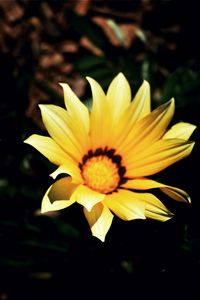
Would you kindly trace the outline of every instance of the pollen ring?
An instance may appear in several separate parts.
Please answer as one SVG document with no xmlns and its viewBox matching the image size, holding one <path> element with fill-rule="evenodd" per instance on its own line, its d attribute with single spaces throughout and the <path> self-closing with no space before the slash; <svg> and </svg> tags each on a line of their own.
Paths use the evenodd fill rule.
<svg viewBox="0 0 200 300">
<path fill-rule="evenodd" d="M 99 192 L 107 194 L 111 193 L 117 190 L 117 189 L 121 184 L 126 182 L 126 178 L 124 176 L 126 172 L 126 168 L 122 164 L 122 158 L 119 154 L 115 154 L 116 150 L 114 149 L 107 149 L 97 148 L 95 151 L 89 150 L 87 154 L 83 156 L 82 161 L 79 165 L 81 172 L 83 178 L 86 185 L 92 189 Z"/>
</svg>

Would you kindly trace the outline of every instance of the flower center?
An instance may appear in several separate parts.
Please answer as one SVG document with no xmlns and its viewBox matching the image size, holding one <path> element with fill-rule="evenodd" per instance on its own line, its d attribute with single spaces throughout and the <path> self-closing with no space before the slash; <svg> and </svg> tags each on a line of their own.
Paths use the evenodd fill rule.
<svg viewBox="0 0 200 300">
<path fill-rule="evenodd" d="M 81 170 L 82 176 L 86 185 L 92 189 L 99 192 L 107 194 L 112 192 L 116 190 L 120 184 L 126 180 L 123 176 L 126 171 L 125 167 L 121 165 L 121 155 L 114 155 L 115 151 L 114 149 L 110 149 L 110 150 L 98 148 L 95 152 L 91 150 L 87 152 L 89 153 L 83 157 L 82 162 L 79 166 Z"/>
<path fill-rule="evenodd" d="M 113 163 L 111 159 L 105 156 L 101 155 L 102 156 L 93 157 L 87 160 L 83 167 L 82 174 L 86 184 L 92 189 L 102 193 L 107 193 L 111 192 L 116 189 L 120 180 L 120 175 L 119 177 L 117 165 Z"/>
</svg>

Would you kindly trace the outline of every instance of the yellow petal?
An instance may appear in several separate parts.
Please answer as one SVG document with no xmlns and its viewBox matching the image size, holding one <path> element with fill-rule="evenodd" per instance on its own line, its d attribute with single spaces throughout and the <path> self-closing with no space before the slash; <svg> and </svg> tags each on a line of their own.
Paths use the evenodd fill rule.
<svg viewBox="0 0 200 300">
<path fill-rule="evenodd" d="M 124 220 L 143 219 L 145 219 L 145 204 L 143 200 L 143 194 L 136 193 L 129 191 L 120 189 L 116 192 L 111 193 L 113 194 L 108 194 L 105 198 L 103 202 L 104 204 L 120 218 Z"/>
<path fill-rule="evenodd" d="M 148 218 L 149 218 L 160 221 L 166 221 L 170 219 L 174 216 L 174 214 L 170 212 L 162 202 L 152 194 L 148 194 L 152 196 L 147 198 L 146 198 L 145 202 L 146 202 L 145 212 L 145 216 Z"/>
<path fill-rule="evenodd" d="M 142 84 L 136 94 L 131 104 L 132 116 L 134 123 L 137 121 L 138 121 L 147 115 L 151 112 L 150 103 L 150 86 L 149 84 L 145 79 Z"/>
<path fill-rule="evenodd" d="M 119 147 L 119 151 L 125 153 L 128 159 L 127 163 L 129 163 L 129 158 L 131 161 L 136 152 L 141 152 L 142 149 L 146 149 L 148 147 L 153 143 L 162 137 L 165 132 L 168 125 L 172 118 L 174 111 L 174 101 L 172 98 L 171 100 L 158 108 L 135 124 L 129 134 L 127 138 L 121 144 Z"/>
<path fill-rule="evenodd" d="M 164 134 L 163 139 L 168 139 L 177 138 L 185 140 L 188 140 L 192 134 L 193 132 L 196 128 L 196 126 L 192 124 L 183 122 L 179 122 L 181 123 L 178 123 L 173 126 Z"/>
<path fill-rule="evenodd" d="M 107 93 L 107 99 L 109 104 L 112 109 L 111 121 L 116 121 L 124 110 L 127 108 L 130 103 L 131 99 L 131 91 L 130 86 L 127 80 L 123 74 L 119 73 L 113 80 L 109 86 Z"/>
<path fill-rule="evenodd" d="M 92 210 L 89 212 L 85 207 L 84 209 L 84 213 L 87 220 L 90 226 L 92 233 L 92 235 L 98 238 L 103 242 L 105 241 L 105 237 L 111 225 L 113 219 L 113 215 L 107 207 L 101 203 L 97 203 L 97 204 L 93 206 Z"/>
<path fill-rule="evenodd" d="M 90 132 L 92 143 L 92 148 L 95 149 L 99 147 L 105 147 L 108 139 L 109 138 L 110 122 L 110 117 L 109 108 L 107 103 L 105 94 L 100 85 L 93 79 L 89 77 L 87 77 L 87 79 L 91 87 L 92 92 L 93 100 L 92 108 L 90 118 Z"/>
<path fill-rule="evenodd" d="M 63 174 L 67 174 L 71 176 L 72 180 L 72 182 L 78 184 L 82 184 L 83 182 L 83 181 L 79 167 L 75 164 L 71 164 L 67 163 L 69 164 L 59 166 L 50 176 L 55 179 L 58 175 Z"/>
<path fill-rule="evenodd" d="M 85 130 L 88 134 L 89 130 L 89 112 L 87 108 L 80 100 L 72 90 L 67 83 L 60 83 L 61 87 L 63 88 L 64 94 L 64 99 L 67 110 L 68 108 L 69 113 L 75 120 L 79 122 L 82 127 L 84 127 Z"/>
<path fill-rule="evenodd" d="M 155 143 L 151 146 L 147 147 L 145 151 L 141 151 L 141 153 L 137 153 L 132 161 L 127 167 L 126 176 L 129 177 L 140 177 L 152 175 L 164 169 L 170 165 L 186 157 L 191 153 L 194 143 L 192 142 L 186 142 L 182 140 L 176 139 L 171 139 L 167 140 L 160 140 Z"/>
<path fill-rule="evenodd" d="M 130 191 L 124 190 L 119 190 L 119 192 L 111 194 L 106 196 L 104 202 L 108 207 L 112 211 L 119 217 L 124 220 L 131 220 L 139 218 L 142 219 L 148 218 L 152 218 L 156 220 L 165 221 L 171 218 L 173 215 L 162 203 L 157 197 L 150 193 L 138 193 Z"/>
<path fill-rule="evenodd" d="M 72 183 L 70 177 L 66 177 L 57 181 L 51 186 L 50 187 L 45 194 L 42 201 L 41 212 L 44 213 L 50 211 L 54 211 L 63 209 L 69 206 L 75 202 L 74 200 L 70 199 L 71 196 L 74 191 L 77 187 L 78 185 Z"/>
<path fill-rule="evenodd" d="M 102 110 L 102 108 L 105 103 L 106 99 L 105 97 L 106 97 L 104 92 L 100 85 L 99 85 L 97 81 L 96 82 L 93 78 L 87 77 L 86 78 L 90 85 L 92 92 L 93 99 L 93 103 L 92 110 L 94 110 L 97 115 L 97 116 L 101 116 Z"/>
<path fill-rule="evenodd" d="M 105 195 L 91 189 L 84 185 L 80 185 L 75 191 L 72 196 L 71 199 L 72 199 L 82 205 L 90 212 L 94 205 L 100 202 L 104 199 Z"/>
<path fill-rule="evenodd" d="M 69 121 L 69 118 L 66 110 L 65 110 L 60 107 L 53 105 L 39 105 L 40 109 L 41 109 L 42 117 L 44 123 L 47 130 L 51 136 L 62 149 L 63 149 L 72 157 L 77 161 L 80 161 L 83 155 L 83 151 L 86 149 L 82 149 L 82 145 L 80 145 L 80 142 L 74 134 L 68 125 Z"/>
<path fill-rule="evenodd" d="M 110 147 L 118 149 L 120 145 L 126 138 L 136 122 L 143 118 L 150 113 L 150 87 L 148 82 L 144 81 L 143 83 L 136 94 L 133 100 L 124 112 L 125 113 L 121 114 L 120 118 L 117 125 L 113 128 L 112 133 L 110 137 L 109 142 Z"/>
<path fill-rule="evenodd" d="M 68 165 L 75 164 L 65 151 L 63 151 L 61 147 L 52 139 L 50 137 L 42 136 L 35 134 L 33 135 L 32 135 L 27 139 L 24 142 L 34 147 L 35 148 L 46 157 L 53 163 L 57 165 L 68 164 Z"/>
<path fill-rule="evenodd" d="M 170 197 L 177 201 L 186 202 L 191 202 L 189 195 L 183 190 L 175 187 L 163 184 L 153 180 L 144 178 L 139 178 L 141 179 L 133 179 L 129 180 L 124 184 L 122 186 L 123 188 L 141 190 L 146 190 L 150 189 L 159 188 L 159 189 Z"/>
</svg>

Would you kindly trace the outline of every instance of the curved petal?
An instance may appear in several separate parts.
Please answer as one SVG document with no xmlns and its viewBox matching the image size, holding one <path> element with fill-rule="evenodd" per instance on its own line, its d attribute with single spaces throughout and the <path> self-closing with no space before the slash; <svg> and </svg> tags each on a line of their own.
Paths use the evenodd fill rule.
<svg viewBox="0 0 200 300">
<path fill-rule="evenodd" d="M 138 179 L 133 179 L 129 180 L 124 184 L 122 186 L 123 188 L 141 190 L 146 190 L 150 189 L 159 188 L 159 189 L 170 197 L 177 201 L 186 202 L 191 202 L 189 195 L 183 190 L 172 186 L 166 185 L 150 179 L 144 178 L 140 178 Z"/>
<path fill-rule="evenodd" d="M 168 210 L 164 204 L 157 198 L 154 195 L 148 194 L 154 197 L 149 198 L 151 197 L 146 198 L 145 202 L 146 202 L 145 211 L 145 215 L 148 219 L 149 218 L 160 221 L 166 221 L 170 219 L 174 216 L 174 214 Z"/>
<path fill-rule="evenodd" d="M 71 176 L 72 180 L 72 182 L 78 184 L 82 184 L 83 182 L 83 181 L 79 167 L 75 164 L 65 164 L 67 165 L 63 165 L 59 166 L 52 174 L 49 175 L 54 179 L 56 179 L 57 176 L 61 174 L 67 174 Z"/>
<path fill-rule="evenodd" d="M 105 237 L 112 223 L 113 217 L 113 215 L 107 207 L 101 203 L 97 203 L 97 204 L 93 206 L 92 210 L 89 212 L 84 206 L 84 213 L 87 220 L 90 226 L 92 233 L 92 235 L 98 238 L 103 242 L 105 241 Z"/>
<path fill-rule="evenodd" d="M 57 165 L 68 164 L 69 166 L 71 165 L 75 165 L 75 162 L 70 158 L 66 152 L 62 150 L 62 149 L 52 138 L 44 136 L 36 135 L 38 134 L 34 134 L 32 135 L 23 142 L 26 143 L 34 147 L 35 148 L 42 154 L 47 158 L 53 163 Z"/>
<path fill-rule="evenodd" d="M 80 186 L 76 189 L 71 198 L 72 199 L 82 205 L 90 212 L 94 205 L 100 202 L 104 199 L 105 195 L 93 190 L 88 187 L 84 185 L 78 185 Z"/>
<path fill-rule="evenodd" d="M 124 220 L 143 219 L 145 219 L 145 204 L 143 200 L 143 194 L 135 193 L 130 191 L 119 189 L 118 191 L 111 194 L 106 195 L 105 199 L 104 199 L 103 203 L 120 218 Z M 148 194 L 144 194 L 146 198 Z"/>
<path fill-rule="evenodd" d="M 93 150 L 99 147 L 107 146 L 106 145 L 106 143 L 109 137 L 110 119 L 109 107 L 106 101 L 106 97 L 104 92 L 99 84 L 93 79 L 89 77 L 86 77 L 91 87 L 92 92 L 93 100 L 92 108 L 90 116 L 90 132 L 92 143 Z"/>
<path fill-rule="evenodd" d="M 118 148 L 119 146 L 126 138 L 136 122 L 143 118 L 151 112 L 150 107 L 150 87 L 148 82 L 144 80 L 143 84 L 140 87 L 135 96 L 133 100 L 124 112 L 120 117 L 120 118 L 117 125 L 113 129 L 112 134 L 110 138 L 110 145 L 115 148 Z"/>
<path fill-rule="evenodd" d="M 123 190 L 119 190 L 119 192 L 107 196 L 104 201 L 108 208 L 112 210 L 117 216 L 124 220 L 131 220 L 139 218 L 141 219 L 145 219 L 145 217 L 154 219 L 156 220 L 165 221 L 171 218 L 173 215 L 162 203 L 159 199 L 152 194 L 148 193 L 136 193 L 131 191 Z"/>
<path fill-rule="evenodd" d="M 87 108 L 80 100 L 72 90 L 67 83 L 60 83 L 61 87 L 63 88 L 64 94 L 64 99 L 66 107 L 69 112 L 70 115 L 80 123 L 83 128 L 84 126 L 84 128 L 87 134 L 89 131 L 89 112 Z"/>
<path fill-rule="evenodd" d="M 192 124 L 184 122 L 179 122 L 173 126 L 166 132 L 162 138 L 165 139 L 170 139 L 177 138 L 182 139 L 187 141 L 189 139 L 193 132 L 196 128 L 196 126 Z"/>
<path fill-rule="evenodd" d="M 83 155 L 83 153 L 85 149 L 81 149 L 84 147 L 80 144 L 79 136 L 75 136 L 75 135 L 68 124 L 69 122 L 69 117 L 66 110 L 65 110 L 60 107 L 53 105 L 39 105 L 41 112 L 43 121 L 47 130 L 51 136 L 62 149 L 63 149 L 72 157 L 77 161 L 80 161 Z M 81 124 L 79 124 L 79 127 L 81 127 Z"/>
<path fill-rule="evenodd" d="M 112 115 L 109 117 L 113 120 L 111 121 L 116 121 L 125 109 L 129 106 L 131 99 L 131 91 L 130 86 L 127 80 L 123 74 L 119 73 L 112 81 L 108 88 L 107 95 L 107 99 L 109 104 L 112 109 Z"/>
<path fill-rule="evenodd" d="M 43 198 L 41 208 L 41 212 L 44 213 L 50 211 L 54 211 L 66 208 L 67 207 L 74 203 L 75 201 L 71 199 L 70 198 L 73 193 L 78 186 L 78 185 L 72 183 L 70 177 L 66 177 L 57 181 L 52 185 L 50 187 L 45 194 Z"/>
<path fill-rule="evenodd" d="M 139 152 L 147 147 L 162 137 L 166 130 L 171 120 L 174 113 L 174 99 L 171 99 L 170 101 L 159 107 L 135 124 L 126 139 L 121 144 L 119 147 L 119 151 L 124 153 L 127 157 L 127 159 L 132 158 L 133 154 Z"/>
<path fill-rule="evenodd" d="M 132 116 L 134 123 L 137 121 L 138 121 L 143 118 L 151 112 L 151 106 L 150 99 L 151 101 L 150 94 L 150 86 L 149 84 L 145 79 L 142 84 L 136 94 L 131 104 Z"/>
<path fill-rule="evenodd" d="M 188 156 L 191 152 L 194 146 L 194 142 L 186 142 L 182 140 L 176 139 L 171 139 L 167 140 L 160 140 L 155 143 L 151 146 L 146 148 L 146 150 L 139 153 L 135 155 L 133 161 L 128 166 L 127 164 L 127 169 L 126 176 L 130 178 L 136 177 L 140 177 L 152 175 L 164 169 L 170 165 Z"/>
<path fill-rule="evenodd" d="M 93 113 L 99 117 L 101 116 L 103 106 L 104 106 L 106 99 L 105 93 L 104 92 L 100 85 L 99 85 L 97 81 L 96 82 L 93 78 L 87 77 L 86 78 L 90 85 L 92 92 L 93 100 L 93 104 L 92 109 Z"/>
</svg>

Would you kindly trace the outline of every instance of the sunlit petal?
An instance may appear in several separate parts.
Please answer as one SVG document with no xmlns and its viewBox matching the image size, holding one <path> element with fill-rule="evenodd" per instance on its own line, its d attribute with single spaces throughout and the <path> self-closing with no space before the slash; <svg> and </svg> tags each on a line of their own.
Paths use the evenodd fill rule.
<svg viewBox="0 0 200 300">
<path fill-rule="evenodd" d="M 72 199 L 82 205 L 90 212 L 94 205 L 100 202 L 104 199 L 105 195 L 96 191 L 95 191 L 84 185 L 80 185 L 75 191 L 72 196 L 71 199 Z"/>
<path fill-rule="evenodd" d="M 146 202 L 145 211 L 145 215 L 148 219 L 149 218 L 160 221 L 166 221 L 170 219 L 174 216 L 174 214 L 168 210 L 166 206 L 157 198 L 153 195 L 151 197 L 147 197 L 145 201 Z"/>
<path fill-rule="evenodd" d="M 78 185 L 72 183 L 70 177 L 66 177 L 57 181 L 51 186 L 50 187 L 45 194 L 42 201 L 41 212 L 44 213 L 50 211 L 54 211 L 63 209 L 69 206 L 75 202 L 74 200 L 70 199 L 71 196 L 74 191 L 78 186 Z"/>
<path fill-rule="evenodd" d="M 67 164 L 59 166 L 52 174 L 51 172 L 50 176 L 54 179 L 56 179 L 57 176 L 61 174 L 66 174 L 71 176 L 72 180 L 73 183 L 82 184 L 83 182 L 83 181 L 79 167 L 75 164 L 71 164 L 69 163 Z"/>
<path fill-rule="evenodd" d="M 66 107 L 68 110 L 70 115 L 77 120 L 80 124 L 80 126 L 84 127 L 85 130 L 88 134 L 89 130 L 89 113 L 87 108 L 80 100 L 71 89 L 68 84 L 64 83 L 60 83 L 61 87 L 63 88 L 64 94 L 64 99 Z"/>
<path fill-rule="evenodd" d="M 123 74 L 119 73 L 113 80 L 109 86 L 106 96 L 109 104 L 112 109 L 112 114 L 110 117 L 112 121 L 114 121 L 119 118 L 120 114 L 127 108 L 130 103 L 131 99 L 131 91 L 130 86 L 127 80 Z"/>
<path fill-rule="evenodd" d="M 106 97 L 104 92 L 99 84 L 93 79 L 89 77 L 87 77 L 87 79 L 91 87 L 93 99 L 93 103 L 90 118 L 90 132 L 92 143 L 92 148 L 94 149 L 105 146 L 109 137 L 110 123 L 110 115 L 112 111 L 110 109 L 106 101 Z"/>
<path fill-rule="evenodd" d="M 129 165 L 129 158 L 132 158 L 135 153 L 139 152 L 154 143 L 162 137 L 166 130 L 173 116 L 174 112 L 174 99 L 164 104 L 156 109 L 151 113 L 142 119 L 138 122 L 133 127 L 126 139 L 123 141 L 119 147 L 119 151 L 121 151 L 126 154 L 128 160 L 127 162 Z"/>
<path fill-rule="evenodd" d="M 123 188 L 137 190 L 146 190 L 151 189 L 158 188 L 170 197 L 177 201 L 186 202 L 191 202 L 189 195 L 183 190 L 178 188 L 160 183 L 154 180 L 149 179 L 145 178 L 140 178 L 138 179 L 131 179 L 122 185 Z"/>
<path fill-rule="evenodd" d="M 117 193 L 113 193 L 112 195 L 107 195 L 104 201 L 109 208 L 119 217 L 124 220 L 143 219 L 147 218 L 151 218 L 162 221 L 165 221 L 171 218 L 173 215 L 162 203 L 159 199 L 152 194 L 148 193 L 138 193 L 130 191 L 125 190 L 121 190 Z"/>
<path fill-rule="evenodd" d="M 112 223 L 113 217 L 113 215 L 107 207 L 101 203 L 96 203 L 98 204 L 94 205 L 90 212 L 84 207 L 84 213 L 87 220 L 90 226 L 92 233 L 92 235 L 98 238 L 102 241 L 104 242 L 105 238 L 106 235 Z"/>
<path fill-rule="evenodd" d="M 36 135 L 38 134 L 34 134 L 32 135 L 24 141 L 26 143 L 34 147 L 35 148 L 42 154 L 46 157 L 53 163 L 57 165 L 66 164 L 73 164 L 73 161 L 68 155 L 52 138 L 44 136 Z"/>
<path fill-rule="evenodd" d="M 131 104 L 132 120 L 132 124 L 139 120 L 143 118 L 151 112 L 150 93 L 150 86 L 149 84 L 145 79 L 142 84 L 136 94 Z"/>
<path fill-rule="evenodd" d="M 162 138 L 165 139 L 171 139 L 176 138 L 186 140 L 188 140 L 196 128 L 196 126 L 192 124 L 183 122 L 179 122 L 181 123 L 178 123 L 173 126 L 166 132 Z"/>
<path fill-rule="evenodd" d="M 168 140 L 160 140 L 155 143 L 144 151 L 137 154 L 129 165 L 126 175 L 128 177 L 140 177 L 152 175 L 166 168 L 172 164 L 188 156 L 191 152 L 194 146 L 194 142 L 186 142 L 182 140 L 176 139 L 170 139 Z"/>
<path fill-rule="evenodd" d="M 125 141 L 126 138 L 136 122 L 143 118 L 150 113 L 150 87 L 148 82 L 144 81 L 143 83 L 136 94 L 133 100 L 127 108 L 120 117 L 117 126 L 114 127 L 112 133 L 108 142 L 112 147 L 117 148 L 118 148 L 123 141 Z"/>
<path fill-rule="evenodd" d="M 105 205 L 112 211 L 120 218 L 124 220 L 143 219 L 145 219 L 145 205 L 143 201 L 143 195 L 141 194 L 125 190 L 118 190 L 118 192 L 114 192 L 111 194 L 106 196 L 104 200 Z"/>
<path fill-rule="evenodd" d="M 40 109 L 41 109 L 42 117 L 44 123 L 47 130 L 51 136 L 59 146 L 67 152 L 73 159 L 78 161 L 82 158 L 84 149 L 83 150 L 81 146 L 79 140 L 73 133 L 71 129 L 68 125 L 69 118 L 66 111 L 63 109 L 57 106 L 53 105 L 39 105 Z"/>
</svg>

